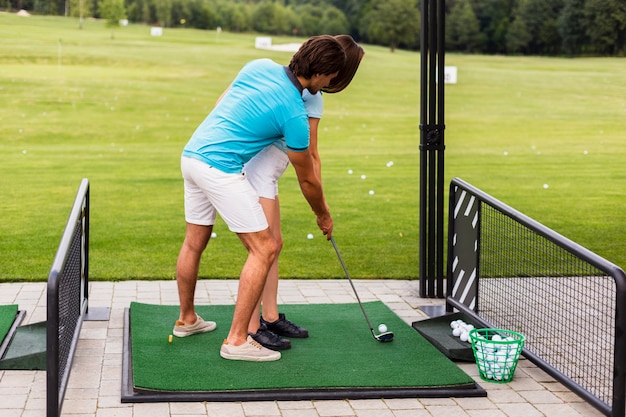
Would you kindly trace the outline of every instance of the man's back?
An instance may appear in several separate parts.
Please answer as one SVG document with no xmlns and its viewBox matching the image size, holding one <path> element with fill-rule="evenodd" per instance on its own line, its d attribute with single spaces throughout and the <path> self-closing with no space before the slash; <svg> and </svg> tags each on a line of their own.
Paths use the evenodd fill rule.
<svg viewBox="0 0 626 417">
<path fill-rule="evenodd" d="M 296 150 L 305 150 L 309 143 L 309 130 L 307 116 L 302 100 L 301 93 L 288 76 L 284 67 L 268 59 L 259 59 L 249 63 L 240 71 L 227 92 L 216 106 L 194 133 L 185 148 L 183 155 L 199 159 L 225 172 L 234 173 L 241 172 L 244 163 L 269 144 L 284 137 L 289 148 Z"/>
</svg>

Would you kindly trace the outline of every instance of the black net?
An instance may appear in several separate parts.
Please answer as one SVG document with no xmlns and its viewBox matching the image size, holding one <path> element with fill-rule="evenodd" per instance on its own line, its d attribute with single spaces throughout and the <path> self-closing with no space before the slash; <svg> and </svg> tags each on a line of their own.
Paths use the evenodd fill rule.
<svg viewBox="0 0 626 417">
<path fill-rule="evenodd" d="M 520 332 L 526 336 L 525 347 L 607 404 L 611 404 L 613 393 L 613 366 L 615 335 L 616 288 L 615 279 L 496 208 L 484 203 L 481 207 L 480 231 L 479 282 L 476 311 L 483 318 L 499 327 Z"/>
<path fill-rule="evenodd" d="M 81 218 L 75 225 L 73 236 L 63 267 L 59 276 L 58 287 L 58 338 L 59 348 L 58 352 L 59 370 L 58 380 L 61 387 L 62 382 L 69 372 L 70 357 L 73 345 L 73 340 L 80 324 L 82 304 L 83 300 L 82 294 L 83 266 L 83 219 Z"/>
<path fill-rule="evenodd" d="M 87 179 L 83 179 L 72 208 L 48 277 L 47 302 L 47 351 L 46 400 L 48 417 L 58 417 L 60 412 L 71 369 L 73 356 L 78 342 L 79 334 L 87 308 L 88 262 L 89 212 L 89 184 Z"/>
</svg>

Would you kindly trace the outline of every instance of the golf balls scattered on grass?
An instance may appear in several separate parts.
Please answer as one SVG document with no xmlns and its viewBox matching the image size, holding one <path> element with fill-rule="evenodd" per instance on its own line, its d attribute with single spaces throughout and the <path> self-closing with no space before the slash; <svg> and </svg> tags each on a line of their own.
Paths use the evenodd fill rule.
<svg viewBox="0 0 626 417">
<path fill-rule="evenodd" d="M 347 171 L 349 175 L 353 174 L 353 170 L 351 169 L 350 169 Z"/>
<path fill-rule="evenodd" d="M 172 343 L 173 339 L 173 336 L 171 335 L 169 335 L 168 340 L 169 343 Z"/>
<path fill-rule="evenodd" d="M 386 325 L 381 323 L 378 327 L 378 331 L 381 333 L 387 332 L 387 327 Z"/>
<path fill-rule="evenodd" d="M 362 176 L 361 174 L 361 179 L 364 180 L 366 179 L 366 175 L 364 173 Z"/>
<path fill-rule="evenodd" d="M 307 239 L 313 239 L 314 237 L 314 235 L 310 233 L 307 235 Z"/>
<path fill-rule="evenodd" d="M 549 187 L 549 185 L 547 184 L 543 184 L 543 188 L 546 189 L 550 188 Z"/>
<path fill-rule="evenodd" d="M 369 193 L 369 195 L 374 195 L 375 194 L 374 190 L 370 190 Z"/>
<path fill-rule="evenodd" d="M 217 236 L 218 235 L 214 232 L 211 233 L 211 238 L 216 238 Z"/>
</svg>

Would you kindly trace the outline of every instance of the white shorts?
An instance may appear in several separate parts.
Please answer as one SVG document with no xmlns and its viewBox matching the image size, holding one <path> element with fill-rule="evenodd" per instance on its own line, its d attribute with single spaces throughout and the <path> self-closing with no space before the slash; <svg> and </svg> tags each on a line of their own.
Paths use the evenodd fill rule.
<svg viewBox="0 0 626 417">
<path fill-rule="evenodd" d="M 215 224 L 216 212 L 220 215 L 232 232 L 239 233 L 257 232 L 268 228 L 268 224 L 256 193 L 247 180 L 245 174 L 229 174 L 222 171 L 194 158 L 181 157 L 181 169 L 184 180 L 184 195 L 185 217 L 188 223 L 207 226 Z"/>
<path fill-rule="evenodd" d="M 289 164 L 289 160 L 286 153 L 273 145 L 269 145 L 256 155 L 245 165 L 244 170 L 247 178 L 259 197 L 270 199 L 274 199 L 278 193 L 278 179 L 282 176 Z"/>
</svg>

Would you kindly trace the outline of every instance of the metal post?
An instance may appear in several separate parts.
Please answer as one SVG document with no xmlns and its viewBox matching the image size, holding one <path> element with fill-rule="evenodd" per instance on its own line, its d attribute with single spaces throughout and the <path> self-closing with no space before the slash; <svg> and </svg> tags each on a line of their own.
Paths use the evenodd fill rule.
<svg viewBox="0 0 626 417">
<path fill-rule="evenodd" d="M 421 34 L 420 38 L 421 64 L 420 105 L 420 251 L 420 296 L 444 298 L 444 217 L 444 110 L 444 78 L 445 0 L 421 0 Z"/>
</svg>

